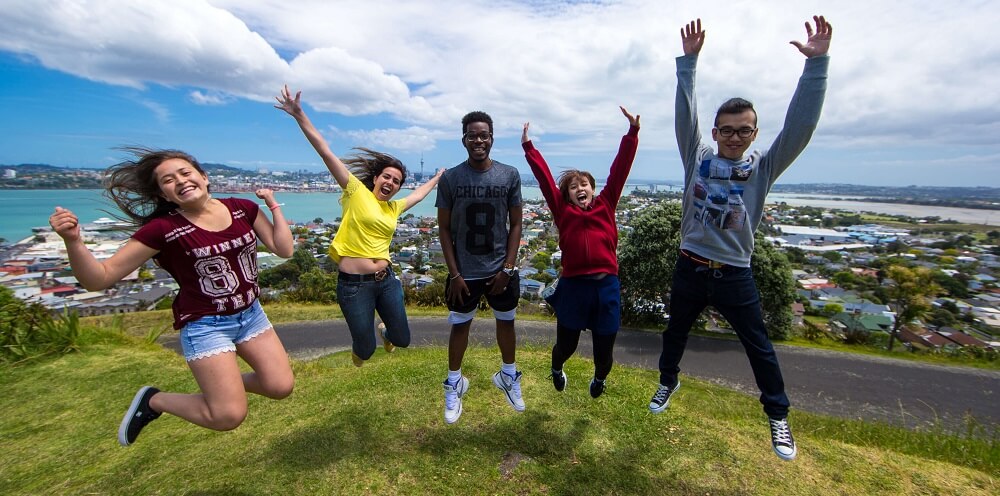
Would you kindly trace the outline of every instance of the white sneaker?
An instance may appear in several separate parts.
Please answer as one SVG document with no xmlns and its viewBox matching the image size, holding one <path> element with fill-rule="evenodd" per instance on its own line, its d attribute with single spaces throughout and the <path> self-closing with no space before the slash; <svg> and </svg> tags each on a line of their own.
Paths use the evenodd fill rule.
<svg viewBox="0 0 1000 496">
<path fill-rule="evenodd" d="M 496 387 L 503 391 L 508 402 L 516 411 L 521 412 L 525 410 L 525 406 L 521 393 L 520 380 L 523 373 L 517 372 L 514 378 L 500 371 L 493 375 L 493 382 Z"/>
<path fill-rule="evenodd" d="M 456 385 L 449 384 L 447 379 L 443 383 L 445 401 L 444 416 L 446 423 L 451 424 L 456 422 L 462 414 L 462 397 L 468 389 L 469 385 L 468 379 L 463 375 Z"/>
</svg>

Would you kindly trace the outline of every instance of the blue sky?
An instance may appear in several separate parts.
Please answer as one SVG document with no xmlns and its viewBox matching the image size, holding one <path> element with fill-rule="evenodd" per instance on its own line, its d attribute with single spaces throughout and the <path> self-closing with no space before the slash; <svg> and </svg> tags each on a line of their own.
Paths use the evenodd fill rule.
<svg viewBox="0 0 1000 496">
<path fill-rule="evenodd" d="M 805 39 L 804 21 L 820 12 L 834 25 L 828 97 L 820 125 L 810 146 L 779 182 L 787 184 L 813 182 L 897 185 L 1000 186 L 1000 46 L 993 34 L 1000 21 L 1000 5 L 986 1 L 790 1 L 753 2 L 605 1 L 588 2 L 438 1 L 380 2 L 227 0 L 3 2 L 0 11 L 0 164 L 45 163 L 62 166 L 106 167 L 123 158 L 113 147 L 133 144 L 184 149 L 204 161 L 249 168 L 322 170 L 322 165 L 289 117 L 272 107 L 282 83 L 302 91 L 307 111 L 339 155 L 363 145 L 397 155 L 414 170 L 451 166 L 466 158 L 459 141 L 461 116 L 471 110 L 485 110 L 494 117 L 497 137 L 492 156 L 528 172 L 519 143 L 521 124 L 530 120 L 533 140 L 553 166 L 587 169 L 603 179 L 627 124 L 617 105 L 641 115 L 640 147 L 631 178 L 680 181 L 681 170 L 673 135 L 674 57 L 680 54 L 679 28 L 688 20 L 701 16 L 708 35 L 700 60 L 697 86 L 701 122 L 710 122 L 715 107 L 731 95 L 753 100 L 760 114 L 758 147 L 767 148 L 779 129 L 804 59 L 787 41 Z"/>
</svg>

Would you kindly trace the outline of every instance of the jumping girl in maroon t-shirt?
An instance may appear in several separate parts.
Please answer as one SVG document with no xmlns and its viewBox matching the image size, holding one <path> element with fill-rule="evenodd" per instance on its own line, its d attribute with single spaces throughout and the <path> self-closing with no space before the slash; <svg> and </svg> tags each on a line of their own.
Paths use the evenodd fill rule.
<svg viewBox="0 0 1000 496">
<path fill-rule="evenodd" d="M 195 158 L 180 151 L 131 148 L 137 160 L 124 162 L 109 169 L 107 194 L 139 228 L 128 242 L 107 260 L 97 260 L 84 244 L 76 215 L 58 206 L 49 220 L 53 229 L 63 238 L 75 278 L 88 290 L 102 290 L 112 286 L 153 257 L 181 286 L 173 305 L 174 327 L 178 329 L 185 358 L 202 391 L 198 394 L 166 393 L 147 385 L 137 392 L 119 427 L 118 440 L 124 447 L 133 443 L 144 426 L 166 412 L 212 430 L 232 430 L 241 424 L 247 413 L 246 391 L 281 400 L 292 392 L 294 379 L 285 350 L 257 300 L 260 291 L 257 285 L 256 247 L 258 240 L 279 257 L 290 257 L 293 252 L 293 236 L 270 190 L 262 189 L 255 192 L 273 214 L 273 225 L 255 202 L 236 198 L 215 199 L 210 195 L 208 177 Z M 236 356 L 242 357 L 254 372 L 242 374 Z"/>
</svg>

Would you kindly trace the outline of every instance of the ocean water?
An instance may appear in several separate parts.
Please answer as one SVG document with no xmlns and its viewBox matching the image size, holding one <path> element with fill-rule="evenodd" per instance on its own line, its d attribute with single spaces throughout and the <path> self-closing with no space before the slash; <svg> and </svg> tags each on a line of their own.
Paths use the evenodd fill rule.
<svg viewBox="0 0 1000 496">
<path fill-rule="evenodd" d="M 0 190 L 0 237 L 11 243 L 32 236 L 32 227 L 48 227 L 48 219 L 57 205 L 71 210 L 80 218 L 82 223 L 88 223 L 102 217 L 112 217 L 108 212 L 118 212 L 116 206 L 102 196 L 103 190 Z M 341 216 L 340 193 L 310 193 L 276 192 L 275 198 L 286 205 L 282 207 L 285 217 L 291 222 L 306 223 L 318 218 L 329 222 Z M 435 205 L 436 189 L 422 201 L 408 211 L 418 217 L 438 215 Z M 542 199 L 541 191 L 537 188 L 524 187 L 521 195 L 526 199 Z M 250 199 L 264 204 L 251 193 L 218 193 L 218 197 L 237 197 Z M 404 198 L 411 190 L 402 190 L 395 198 Z"/>
<path fill-rule="evenodd" d="M 48 218 L 56 206 L 67 208 L 75 212 L 85 224 L 102 217 L 112 217 L 106 212 L 116 212 L 116 207 L 102 196 L 102 190 L 0 190 L 0 237 L 11 243 L 31 236 L 33 227 L 48 226 Z M 936 215 L 944 219 L 952 219 L 962 222 L 1000 226 L 1000 211 L 970 209 L 838 200 L 820 195 L 773 195 L 768 196 L 768 202 L 786 201 L 790 204 L 904 215 L 918 217 Z M 296 222 L 309 222 L 318 217 L 330 222 L 341 215 L 340 193 L 303 193 L 279 192 L 275 194 L 279 202 L 284 203 L 283 211 L 287 219 Z M 418 216 L 436 216 L 435 200 L 437 191 L 432 191 L 427 197 L 408 212 Z M 535 200 L 542 198 L 541 191 L 535 187 L 523 187 L 522 192 L 523 198 Z M 252 194 L 236 194 L 220 193 L 219 196 L 233 196 L 260 201 Z M 628 194 L 635 188 L 630 186 L 625 188 L 624 195 Z M 403 190 L 398 197 L 408 194 L 410 190 Z"/>
</svg>

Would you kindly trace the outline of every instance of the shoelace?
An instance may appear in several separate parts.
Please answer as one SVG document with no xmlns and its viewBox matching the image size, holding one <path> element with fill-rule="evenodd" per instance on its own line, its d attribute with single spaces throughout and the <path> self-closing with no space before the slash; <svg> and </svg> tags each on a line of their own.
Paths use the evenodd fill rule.
<svg viewBox="0 0 1000 496">
<path fill-rule="evenodd" d="M 452 410 L 456 408 L 458 396 L 457 391 L 454 387 L 450 387 L 446 390 L 445 394 L 446 408 Z"/>
<path fill-rule="evenodd" d="M 653 401 L 657 403 L 663 403 L 671 393 L 671 389 L 665 386 L 661 385 L 656 393 L 654 394 Z"/>
<path fill-rule="evenodd" d="M 505 376 L 505 379 L 510 379 L 510 388 L 511 392 L 516 396 L 514 397 L 521 398 L 520 380 L 519 382 L 520 374 L 519 374 L 512 378 L 503 373 L 500 373 Z"/>
<path fill-rule="evenodd" d="M 792 445 L 791 436 L 787 421 L 783 419 L 781 420 L 769 419 L 772 431 L 772 439 L 775 444 L 790 446 Z"/>
</svg>

